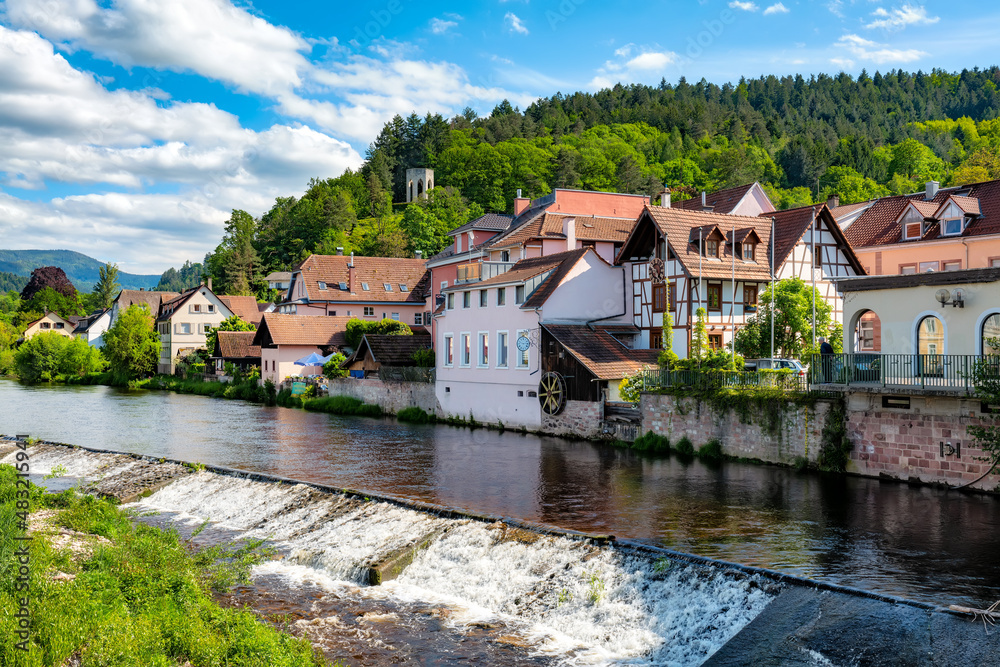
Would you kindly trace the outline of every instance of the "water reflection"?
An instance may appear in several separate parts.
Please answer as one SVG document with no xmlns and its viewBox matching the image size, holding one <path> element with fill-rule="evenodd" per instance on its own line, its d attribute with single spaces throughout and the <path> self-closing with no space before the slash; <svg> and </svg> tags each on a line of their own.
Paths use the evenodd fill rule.
<svg viewBox="0 0 1000 667">
<path fill-rule="evenodd" d="M 238 402 L 158 392 L 125 392 L 102 387 L 26 387 L 0 380 L 0 433 L 27 433 L 50 440 L 242 468 L 580 530 L 640 539 L 690 552 L 942 604 L 959 603 L 985 607 L 1000 597 L 1000 501 L 994 497 L 971 496 L 868 479 L 817 475 L 764 466 L 729 464 L 710 466 L 673 457 L 650 457 L 584 442 L 443 426 L 414 426 L 387 420 L 340 418 L 279 408 L 263 408 Z"/>
</svg>

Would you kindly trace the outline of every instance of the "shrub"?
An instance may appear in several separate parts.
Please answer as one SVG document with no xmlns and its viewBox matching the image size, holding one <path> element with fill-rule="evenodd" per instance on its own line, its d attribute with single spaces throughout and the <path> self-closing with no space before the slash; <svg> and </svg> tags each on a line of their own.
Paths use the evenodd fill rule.
<svg viewBox="0 0 1000 667">
<path fill-rule="evenodd" d="M 14 360 L 16 371 L 21 380 L 31 383 L 54 380 L 60 375 L 81 375 L 102 370 L 105 365 L 101 352 L 96 348 L 92 347 L 83 339 L 67 337 L 53 331 L 35 335 L 20 346 L 14 356 Z"/>
<path fill-rule="evenodd" d="M 647 431 L 644 435 L 639 436 L 632 444 L 632 448 L 638 451 L 659 452 L 667 452 L 670 448 L 670 443 L 669 438 L 656 434 L 651 431 Z"/>
<path fill-rule="evenodd" d="M 676 449 L 677 453 L 683 456 L 693 456 L 695 451 L 691 440 L 686 436 L 682 436 L 676 445 Z"/>
<path fill-rule="evenodd" d="M 723 457 L 723 452 L 721 442 L 717 439 L 713 439 L 700 447 L 697 453 L 700 458 L 711 460 L 721 460 Z"/>
<path fill-rule="evenodd" d="M 341 353 L 335 353 L 323 367 L 323 375 L 330 379 L 340 378 L 348 375 L 348 371 L 340 366 L 346 361 L 346 357 Z"/>
<path fill-rule="evenodd" d="M 415 351 L 411 356 L 417 367 L 424 368 L 431 368 L 435 367 L 435 354 L 433 349 L 428 348 Z"/>
<path fill-rule="evenodd" d="M 380 406 L 366 404 L 356 398 L 345 396 L 329 396 L 329 397 L 305 399 L 301 401 L 302 406 L 307 410 L 339 415 L 349 415 L 378 417 L 383 414 Z"/>
<path fill-rule="evenodd" d="M 426 412 L 418 407 L 409 407 L 401 410 L 396 416 L 399 421 L 420 424 L 431 423 L 435 421 L 435 416 Z"/>
</svg>

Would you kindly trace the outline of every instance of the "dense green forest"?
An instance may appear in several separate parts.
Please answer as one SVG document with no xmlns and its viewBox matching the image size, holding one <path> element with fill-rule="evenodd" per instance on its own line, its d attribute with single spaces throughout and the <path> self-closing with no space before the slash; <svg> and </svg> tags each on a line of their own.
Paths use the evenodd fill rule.
<svg viewBox="0 0 1000 667">
<path fill-rule="evenodd" d="M 30 278 L 12 273 L 0 271 L 0 293 L 4 293 L 10 291 L 14 291 L 20 293 L 28 283 Z"/>
<path fill-rule="evenodd" d="M 562 187 L 656 195 L 666 183 L 678 198 L 755 181 L 762 182 L 778 209 L 804 205 L 838 194 L 843 204 L 921 189 L 930 178 L 948 184 L 1000 178 L 1000 68 L 985 70 L 869 73 L 746 79 L 720 86 L 706 82 L 648 85 L 620 85 L 595 93 L 558 94 L 539 100 L 522 111 L 503 101 L 485 118 L 470 109 L 449 120 L 437 115 L 394 117 L 370 144 L 363 167 L 329 179 L 312 179 L 302 197 L 283 197 L 259 217 L 236 209 L 217 248 L 205 258 L 204 267 L 221 291 L 266 295 L 262 277 L 273 270 L 288 270 L 312 252 L 333 253 L 339 246 L 362 255 L 407 256 L 420 249 L 428 257 L 447 245 L 447 231 L 487 211 L 510 212 L 517 188 L 532 199 Z M 405 206 L 405 170 L 414 167 L 433 167 L 437 186 L 424 201 Z"/>
</svg>

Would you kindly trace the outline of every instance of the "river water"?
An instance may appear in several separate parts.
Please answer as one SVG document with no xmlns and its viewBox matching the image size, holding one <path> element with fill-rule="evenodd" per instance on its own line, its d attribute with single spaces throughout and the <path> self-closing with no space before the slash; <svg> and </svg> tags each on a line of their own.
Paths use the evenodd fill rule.
<svg viewBox="0 0 1000 667">
<path fill-rule="evenodd" d="M 867 479 L 805 473 L 771 466 L 728 463 L 712 466 L 671 457 L 647 456 L 587 442 L 444 426 L 409 426 L 390 419 L 348 418 L 163 392 L 132 392 L 101 387 L 28 387 L 0 379 L 0 434 L 24 433 L 47 440 L 240 468 L 582 531 L 637 539 L 687 552 L 942 605 L 960 604 L 984 608 L 1000 598 L 1000 499 Z"/>
</svg>

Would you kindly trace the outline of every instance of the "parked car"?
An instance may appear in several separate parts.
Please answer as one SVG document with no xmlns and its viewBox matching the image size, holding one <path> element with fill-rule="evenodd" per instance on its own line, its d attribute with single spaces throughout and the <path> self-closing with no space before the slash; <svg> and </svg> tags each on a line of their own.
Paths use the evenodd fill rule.
<svg viewBox="0 0 1000 667">
<path fill-rule="evenodd" d="M 880 381 L 881 360 L 881 354 L 876 354 L 859 353 L 850 356 L 852 381 L 857 382 L 876 382 Z"/>
<path fill-rule="evenodd" d="M 794 371 L 796 375 L 804 378 L 807 374 L 807 368 L 796 359 L 787 359 L 777 358 L 773 359 L 767 358 L 752 360 L 745 360 L 745 370 L 751 371 L 762 370 L 781 370 L 786 369 Z"/>
</svg>

